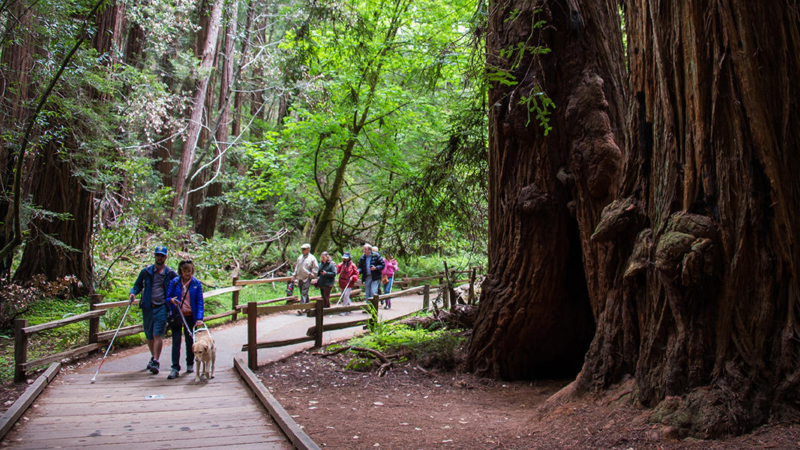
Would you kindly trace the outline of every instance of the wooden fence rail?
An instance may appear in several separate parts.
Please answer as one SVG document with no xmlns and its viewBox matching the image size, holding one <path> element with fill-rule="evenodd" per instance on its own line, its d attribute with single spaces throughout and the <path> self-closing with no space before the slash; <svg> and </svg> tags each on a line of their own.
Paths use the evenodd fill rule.
<svg viewBox="0 0 800 450">
<path fill-rule="evenodd" d="M 357 310 L 364 306 L 322 308 L 321 296 L 311 297 L 312 303 L 263 306 L 282 301 L 295 302 L 299 301 L 298 296 L 292 296 L 255 302 L 250 302 L 246 305 L 239 305 L 240 292 L 247 286 L 290 281 L 293 277 L 285 277 L 251 280 L 240 280 L 234 276 L 231 286 L 204 292 L 204 299 L 231 293 L 231 309 L 205 318 L 205 322 L 230 316 L 235 322 L 241 312 L 248 315 L 248 344 L 243 345 L 243 351 L 254 352 L 258 348 L 289 345 L 314 339 L 321 346 L 323 330 L 338 329 L 344 324 L 324 325 L 324 315 Z M 24 319 L 14 320 L 15 347 L 14 352 L 14 382 L 25 381 L 28 370 L 56 361 L 85 354 L 104 347 L 114 334 L 114 330 L 100 332 L 100 319 L 111 309 L 128 307 L 129 301 L 103 302 L 101 295 L 91 295 L 88 312 L 50 322 L 29 326 L 28 321 Z M 313 336 L 266 343 L 256 343 L 255 334 L 251 338 L 250 333 L 255 331 L 255 319 L 260 315 L 293 310 L 310 310 L 316 318 L 317 322 Z M 28 338 L 34 334 L 82 321 L 89 321 L 88 344 L 56 354 L 28 361 Z M 430 286 L 426 285 L 400 291 L 379 297 L 384 299 L 424 292 L 423 308 L 427 309 L 429 305 Z M 400 279 L 395 283 L 402 286 L 421 281 L 438 280 L 441 286 L 445 277 L 444 272 L 433 276 Z M 118 337 L 134 335 L 143 332 L 142 324 L 120 328 Z M 448 273 L 470 273 L 470 289 L 470 299 L 474 299 L 474 287 L 476 268 L 472 268 L 468 271 L 455 271 L 451 269 Z M 351 299 L 362 294 L 362 290 L 356 289 L 351 292 Z M 364 321 L 350 322 L 352 326 L 363 325 Z M 375 296 L 372 300 L 376 309 L 379 296 Z M 340 297 L 341 293 L 331 295 L 331 299 Z M 445 307 L 449 306 L 445 289 Z M 134 300 L 133 305 L 138 305 L 140 300 Z"/>
<path fill-rule="evenodd" d="M 324 316 L 344 312 L 354 311 L 364 309 L 366 305 L 355 305 L 347 307 L 341 307 L 325 308 L 321 299 L 311 303 L 302 304 L 271 306 L 259 306 L 259 302 L 249 302 L 243 310 L 248 316 L 248 342 L 242 346 L 242 351 L 248 352 L 248 366 L 252 371 L 257 368 L 257 349 L 292 345 L 315 340 L 315 347 L 322 347 L 323 332 L 367 325 L 375 319 L 375 315 L 368 318 L 348 322 L 324 324 Z M 286 311 L 305 309 L 314 311 L 315 325 L 309 328 L 306 336 L 276 341 L 257 341 L 257 319 L 259 315 L 271 314 Z M 422 293 L 423 297 L 423 310 L 429 306 L 430 285 L 426 285 L 383 295 L 376 295 L 370 300 L 373 308 L 377 312 L 379 301 L 405 296 Z"/>
</svg>

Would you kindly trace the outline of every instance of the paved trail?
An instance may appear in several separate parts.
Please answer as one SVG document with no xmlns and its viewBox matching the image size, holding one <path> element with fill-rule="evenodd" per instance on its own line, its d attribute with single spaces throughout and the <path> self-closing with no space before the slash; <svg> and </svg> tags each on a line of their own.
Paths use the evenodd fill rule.
<svg viewBox="0 0 800 450">
<path fill-rule="evenodd" d="M 247 339 L 246 320 L 241 320 L 237 325 L 211 332 L 218 346 L 216 378 L 195 383 L 193 374 L 183 375 L 175 380 L 166 380 L 170 363 L 169 340 L 162 354 L 162 372 L 154 376 L 144 369 L 150 358 L 145 346 L 139 352 L 107 360 L 94 385 L 89 382 L 97 367 L 87 367 L 81 372 L 58 376 L 36 402 L 38 407 L 27 412 L 28 421 L 24 421 L 3 441 L 11 447 L 23 449 L 78 448 L 128 449 L 133 445 L 138 449 L 218 448 L 243 449 L 291 449 L 291 444 L 233 370 L 233 358 L 237 355 L 246 356 L 240 349 Z M 258 323 L 258 340 L 277 340 L 305 336 L 307 328 L 315 324 L 314 319 L 289 312 L 262 317 Z M 421 295 L 392 299 L 392 310 L 380 309 L 382 319 L 390 319 L 418 310 L 422 304 Z M 259 365 L 271 362 L 313 346 L 313 341 L 286 347 L 258 350 Z M 324 333 L 324 343 L 345 339 L 363 332 L 361 326 Z M 345 316 L 325 316 L 325 323 L 345 322 L 368 317 L 358 312 Z M 181 361 L 185 366 L 185 356 L 182 352 Z"/>
</svg>

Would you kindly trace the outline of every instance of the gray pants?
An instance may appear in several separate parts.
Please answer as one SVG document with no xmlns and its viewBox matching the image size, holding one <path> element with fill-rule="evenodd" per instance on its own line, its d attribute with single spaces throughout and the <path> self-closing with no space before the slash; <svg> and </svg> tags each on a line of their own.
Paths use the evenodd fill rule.
<svg viewBox="0 0 800 450">
<path fill-rule="evenodd" d="M 348 286 L 343 290 L 341 295 L 340 298 L 343 305 L 344 306 L 350 306 L 351 302 L 350 295 L 352 288 Z"/>
<path fill-rule="evenodd" d="M 367 276 L 363 282 L 364 287 L 365 297 L 367 301 L 371 300 L 375 293 L 376 293 L 374 289 L 378 286 L 372 282 L 372 276 Z"/>
<path fill-rule="evenodd" d="M 311 280 L 310 279 L 306 280 L 298 280 L 298 286 L 300 290 L 300 297 L 301 303 L 309 303 L 309 291 L 311 284 Z"/>
</svg>

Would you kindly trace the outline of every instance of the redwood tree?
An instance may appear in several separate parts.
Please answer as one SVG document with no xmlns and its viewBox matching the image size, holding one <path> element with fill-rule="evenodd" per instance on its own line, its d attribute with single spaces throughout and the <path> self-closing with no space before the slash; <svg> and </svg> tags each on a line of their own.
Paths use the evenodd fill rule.
<svg viewBox="0 0 800 450">
<path fill-rule="evenodd" d="M 95 212 L 94 203 L 94 193 L 85 185 L 82 178 L 73 174 L 75 167 L 86 164 L 76 149 L 80 147 L 72 132 L 63 142 L 57 139 L 47 139 L 35 157 L 31 170 L 31 181 L 32 203 L 45 211 L 34 215 L 27 226 L 29 233 L 19 266 L 14 275 L 16 281 L 26 281 L 36 274 L 44 274 L 50 280 L 70 275 L 75 276 L 80 283 L 75 289 L 75 293 L 80 295 L 93 292 L 93 266 L 91 244 Z M 96 16 L 97 30 L 92 39 L 92 45 L 110 66 L 112 62 L 109 54 L 121 45 L 124 14 L 124 5 L 120 2 L 111 2 Z M 91 101 L 102 102 L 105 97 L 90 88 L 89 95 Z M 69 127 L 85 127 L 85 124 L 58 119 L 62 125 Z"/>
<path fill-rule="evenodd" d="M 631 0 L 625 2 L 629 70 L 628 93 L 618 108 L 626 108 L 625 121 L 617 121 L 610 106 L 611 129 L 625 132 L 621 172 L 605 169 L 614 201 L 597 214 L 600 199 L 592 189 L 592 172 L 548 172 L 542 181 L 564 180 L 574 197 L 584 264 L 572 268 L 586 274 L 590 304 L 597 327 L 581 373 L 568 392 L 600 391 L 633 375 L 633 399 L 655 409 L 652 418 L 704 437 L 745 431 L 772 418 L 796 417 L 800 378 L 798 252 L 795 233 L 800 229 L 800 128 L 800 97 L 794 75 L 800 72 L 800 13 L 792 2 L 752 2 L 745 0 L 674 2 Z M 499 102 L 495 89 L 492 116 L 491 172 L 490 277 L 470 353 L 472 367 L 493 369 L 496 375 L 515 377 L 531 374 L 536 354 L 516 366 L 508 363 L 507 348 L 516 346 L 501 340 L 508 325 L 494 327 L 492 317 L 509 318 L 529 308 L 563 278 L 508 285 L 509 271 L 525 270 L 514 263 L 531 260 L 542 248 L 529 245 L 528 235 L 542 232 L 535 219 L 508 224 L 514 203 L 535 207 L 554 195 L 540 185 L 525 197 L 524 183 L 504 183 L 506 174 L 525 166 L 530 158 L 508 136 L 506 114 L 514 116 L 513 104 Z M 554 2 L 552 26 L 556 35 L 565 31 L 555 12 L 573 5 L 569 26 L 584 26 L 572 36 L 584 35 L 591 43 L 609 37 L 610 28 L 591 28 L 588 12 L 615 8 L 603 1 Z M 490 22 L 490 50 L 495 39 L 512 46 L 521 38 L 500 8 Z M 554 119 L 557 134 L 561 115 L 568 118 L 578 103 L 553 96 L 558 106 Z M 546 92 L 578 88 L 576 79 L 549 77 Z M 618 54 L 600 52 L 591 67 L 621 65 Z M 573 65 L 572 55 L 553 44 L 553 58 L 561 65 Z M 543 318 L 536 315 L 522 325 L 522 331 L 541 328 Z M 532 273 L 551 272 L 555 259 L 528 269 Z M 562 129 L 572 137 L 583 135 L 578 127 Z M 522 296 L 512 311 L 501 303 Z M 610 104 L 609 79 L 603 77 L 605 96 Z M 561 333 L 545 335 L 545 339 L 561 342 Z M 570 251 L 568 246 L 551 250 L 554 256 Z M 559 153 L 558 147 L 549 147 L 546 158 Z M 597 94 L 580 102 L 590 104 L 599 100 Z M 550 226 L 557 229 L 561 223 L 550 215 Z M 484 336 L 491 333 L 502 335 L 492 341 Z M 545 302 L 557 302 L 559 297 L 548 296 Z M 587 237 L 592 222 L 598 224 Z"/>
<path fill-rule="evenodd" d="M 568 1 L 544 1 L 537 5 L 520 0 L 501 0 L 492 5 L 487 38 L 487 61 L 490 79 L 504 77 L 509 81 L 490 89 L 489 216 L 489 275 L 483 286 L 482 302 L 468 357 L 471 367 L 480 373 L 512 379 L 546 376 L 574 375 L 579 370 L 595 329 L 589 294 L 604 289 L 608 282 L 602 270 L 583 271 L 585 260 L 588 267 L 597 267 L 606 259 L 606 246 L 588 241 L 603 208 L 614 197 L 621 160 L 622 134 L 616 133 L 624 124 L 623 48 L 618 14 L 614 2 L 595 0 L 576 5 Z M 523 99 L 542 97 L 542 91 L 558 105 L 549 122 L 552 132 L 529 119 L 538 111 Z"/>
<path fill-rule="evenodd" d="M 754 2 L 743 0 L 684 2 L 636 1 L 626 1 L 631 94 L 626 131 L 629 135 L 624 175 L 617 202 L 604 211 L 593 242 L 610 242 L 618 259 L 607 268 L 615 274 L 611 291 L 595 300 L 599 326 L 578 385 L 582 388 L 605 388 L 625 374 L 636 376 L 635 398 L 647 406 L 657 406 L 654 419 L 688 428 L 690 433 L 702 436 L 743 432 L 773 417 L 779 419 L 795 413 L 800 379 L 800 287 L 797 276 L 800 254 L 796 241 L 800 223 L 800 96 L 795 78 L 800 71 L 800 12 L 792 2 Z"/>
</svg>

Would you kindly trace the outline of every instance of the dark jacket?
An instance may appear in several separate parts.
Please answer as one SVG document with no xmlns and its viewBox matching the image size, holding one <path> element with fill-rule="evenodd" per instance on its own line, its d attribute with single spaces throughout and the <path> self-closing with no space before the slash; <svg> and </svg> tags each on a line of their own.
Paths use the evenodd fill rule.
<svg viewBox="0 0 800 450">
<path fill-rule="evenodd" d="M 382 271 L 384 267 L 384 262 L 382 258 L 378 253 L 372 251 L 371 256 L 371 261 L 370 265 L 375 267 L 376 270 L 371 271 L 371 276 L 373 280 L 380 280 Z M 362 277 L 362 281 L 365 280 L 367 275 L 370 268 L 366 266 L 366 255 L 362 255 L 360 259 L 358 264 L 359 272 Z"/>
<path fill-rule="evenodd" d="M 191 304 L 193 317 L 195 321 L 204 319 L 204 303 L 202 286 L 200 282 L 193 277 L 189 285 L 189 295 L 187 299 Z M 170 283 L 166 298 L 170 309 L 170 314 L 179 314 L 180 310 L 177 306 L 172 304 L 171 299 L 176 297 L 180 303 L 182 296 L 182 287 L 179 276 Z"/>
<path fill-rule="evenodd" d="M 141 294 L 139 306 L 143 309 L 151 309 L 151 302 L 152 288 L 154 273 L 154 264 L 142 269 L 130 292 L 135 295 Z M 164 290 L 166 296 L 166 294 L 171 281 L 179 275 L 172 269 L 167 266 L 165 267 Z"/>
<path fill-rule="evenodd" d="M 317 283 L 317 287 L 325 287 L 332 286 L 335 282 L 337 270 L 336 269 L 336 265 L 332 261 L 328 261 L 330 262 L 324 264 L 320 264 L 318 272 L 319 277 Z"/>
</svg>

